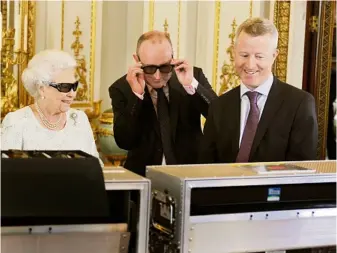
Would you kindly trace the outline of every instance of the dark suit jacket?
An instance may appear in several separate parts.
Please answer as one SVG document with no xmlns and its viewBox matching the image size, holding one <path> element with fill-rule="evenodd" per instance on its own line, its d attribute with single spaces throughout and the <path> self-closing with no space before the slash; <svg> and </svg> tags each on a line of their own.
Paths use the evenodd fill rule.
<svg viewBox="0 0 337 253">
<path fill-rule="evenodd" d="M 312 95 L 308 93 L 283 82 L 274 77 L 274 80 L 258 125 L 250 155 L 249 162 L 287 161 L 310 160 L 316 160 L 316 151 L 318 139 L 318 131 L 314 99 Z M 239 149 L 241 101 L 240 94 L 240 87 L 237 87 L 232 90 L 224 94 L 214 101 L 210 107 L 209 114 L 205 125 L 199 160 L 200 163 L 231 163 L 235 162 Z"/>
<path fill-rule="evenodd" d="M 110 86 L 109 90 L 114 116 L 114 135 L 117 145 L 121 148 L 129 151 L 127 157 L 124 167 L 141 175 L 145 175 L 145 167 L 148 165 L 160 165 L 162 162 L 162 156 L 163 152 L 161 142 L 159 125 L 154 107 L 149 93 L 146 87 L 145 91 L 144 100 L 139 99 L 132 91 L 130 86 L 126 80 L 125 75 Z M 201 114 L 207 116 L 209 105 L 211 101 L 217 97 L 200 68 L 194 67 L 194 76 L 199 83 L 198 87 L 194 95 L 189 95 L 184 88 L 179 82 L 174 71 L 168 83 L 169 91 L 170 121 L 175 155 L 178 164 L 192 164 L 197 162 L 198 149 L 202 135 L 201 124 Z"/>
</svg>

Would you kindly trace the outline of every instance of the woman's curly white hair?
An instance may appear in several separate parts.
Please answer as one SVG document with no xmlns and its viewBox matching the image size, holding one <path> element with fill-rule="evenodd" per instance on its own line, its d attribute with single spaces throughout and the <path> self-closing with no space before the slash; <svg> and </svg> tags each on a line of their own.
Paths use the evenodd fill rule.
<svg viewBox="0 0 337 253">
<path fill-rule="evenodd" d="M 22 81 L 25 88 L 30 95 L 35 98 L 39 98 L 39 88 L 43 85 L 48 85 L 48 83 L 52 82 L 55 75 L 59 72 L 66 69 L 76 67 L 77 64 L 75 59 L 67 52 L 54 49 L 56 50 L 45 50 L 40 52 L 33 57 L 29 62 L 27 68 L 23 71 L 22 76 Z"/>
</svg>

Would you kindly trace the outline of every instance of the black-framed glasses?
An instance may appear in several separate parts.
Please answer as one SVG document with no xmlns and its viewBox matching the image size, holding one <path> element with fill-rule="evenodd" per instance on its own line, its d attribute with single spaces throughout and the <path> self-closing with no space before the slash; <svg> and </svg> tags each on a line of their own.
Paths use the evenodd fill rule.
<svg viewBox="0 0 337 253">
<path fill-rule="evenodd" d="M 175 66 L 175 65 L 168 63 L 164 63 L 166 64 L 156 65 L 145 65 L 141 66 L 141 68 L 144 72 L 146 74 L 154 74 L 159 69 L 160 72 L 164 74 L 168 74 L 168 73 L 172 72 L 172 71 Z M 140 62 L 141 61 L 139 55 L 137 55 L 137 56 Z M 173 56 L 172 54 L 172 58 L 173 60 Z"/>
<path fill-rule="evenodd" d="M 163 64 L 161 65 L 149 65 L 141 66 L 141 70 L 142 68 L 145 74 L 154 74 L 158 68 L 160 72 L 164 74 L 167 74 L 173 71 L 174 65 L 170 64 Z"/>
<path fill-rule="evenodd" d="M 78 83 L 80 82 L 76 81 L 73 83 L 49 83 L 50 86 L 56 89 L 60 92 L 67 93 L 71 91 L 71 88 L 74 92 L 76 91 L 78 87 Z"/>
</svg>

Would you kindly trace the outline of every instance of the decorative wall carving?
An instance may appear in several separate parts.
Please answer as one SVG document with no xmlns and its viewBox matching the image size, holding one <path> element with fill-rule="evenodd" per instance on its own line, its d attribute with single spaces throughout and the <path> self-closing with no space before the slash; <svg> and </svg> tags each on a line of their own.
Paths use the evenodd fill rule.
<svg viewBox="0 0 337 253">
<path fill-rule="evenodd" d="M 80 41 L 80 36 L 82 35 L 82 31 L 80 29 L 80 23 L 81 25 L 78 15 L 76 18 L 75 24 L 76 28 L 73 32 L 74 37 L 75 35 L 75 41 L 72 43 L 71 48 L 74 52 L 74 58 L 75 58 L 77 62 L 76 73 L 76 77 L 81 85 L 81 87 L 79 87 L 77 91 L 75 100 L 78 101 L 87 101 L 88 99 L 88 92 L 87 75 L 86 60 L 84 55 L 80 55 L 80 51 L 82 51 L 84 47 L 82 43 Z"/>
<path fill-rule="evenodd" d="M 149 3 L 149 26 L 148 30 L 151 31 L 154 29 L 154 10 L 155 4 L 154 0 L 150 0 Z"/>
<path fill-rule="evenodd" d="M 10 2 L 6 1 L 1 1 L 2 24 L 1 49 L 1 118 L 5 117 L 8 112 L 14 111 L 31 103 L 33 99 L 29 95 L 23 86 L 21 79 L 22 72 L 26 67 L 28 62 L 34 54 L 35 40 L 35 2 L 29 1 Z"/>
<path fill-rule="evenodd" d="M 80 19 L 77 15 L 75 22 L 75 30 L 71 32 L 74 37 L 75 35 L 75 40 L 69 45 L 65 45 L 65 42 L 70 35 L 65 28 L 65 12 L 68 11 L 68 5 L 72 7 L 74 3 L 62 0 L 61 7 L 61 49 L 64 50 L 71 49 L 77 62 L 76 74 L 79 79 L 81 85 L 78 89 L 76 97 L 72 107 L 79 108 L 87 108 L 89 107 L 94 109 L 94 101 L 93 101 L 95 62 L 95 55 L 96 27 L 96 1 L 94 0 L 90 1 L 88 4 L 90 3 L 90 39 L 84 39 L 81 37 L 83 33 L 80 28 L 83 24 L 82 25 Z M 89 48 L 85 45 L 88 45 L 90 49 L 90 53 L 85 54 L 85 52 L 81 52 L 86 48 Z M 83 23 L 83 17 L 82 20 Z"/>
<path fill-rule="evenodd" d="M 2 58 L 1 87 L 2 96 L 1 101 L 1 116 L 4 117 L 7 113 L 15 111 L 19 108 L 18 91 L 18 83 L 16 78 L 13 73 L 13 66 L 21 64 L 24 62 L 23 56 L 22 52 L 14 53 L 15 36 L 15 32 L 16 32 L 14 28 L 11 28 L 4 30 L 2 40 Z"/>
<path fill-rule="evenodd" d="M 65 0 L 62 0 L 61 5 L 61 50 L 64 50 L 64 21 L 65 13 L 64 15 L 65 11 Z"/>
<path fill-rule="evenodd" d="M 166 17 L 163 25 L 164 31 L 168 36 L 169 34 L 168 29 L 169 25 Z"/>
<path fill-rule="evenodd" d="M 319 23 L 319 40 L 317 62 L 317 77 L 316 75 L 317 88 L 315 92 L 316 104 L 318 120 L 318 145 L 317 156 L 321 159 L 325 159 L 326 151 L 327 134 L 328 120 L 328 110 L 329 100 L 330 84 L 332 57 L 332 53 L 333 39 L 335 39 L 333 35 L 334 21 L 334 15 L 336 11 L 336 6 L 334 1 L 321 1 L 321 15 Z M 331 85 L 336 85 L 335 80 L 332 81 L 335 82 Z"/>
<path fill-rule="evenodd" d="M 279 34 L 278 44 L 279 54 L 274 64 L 274 74 L 282 81 L 286 82 L 287 74 L 288 49 L 289 37 L 290 12 L 291 1 L 275 1 L 274 14 L 274 24 L 278 30 Z"/>
<path fill-rule="evenodd" d="M 225 60 L 221 69 L 222 75 L 221 73 L 220 80 L 220 88 L 218 94 L 219 95 L 220 95 L 231 89 L 235 88 L 236 86 L 240 85 L 240 79 L 236 72 L 235 68 L 234 57 L 233 53 L 236 34 L 236 31 L 237 25 L 235 17 L 231 25 L 232 27 L 232 32 L 228 36 L 231 40 L 230 46 L 227 48 L 226 52 L 229 56 L 229 58 L 230 62 L 228 64 L 226 60 Z M 253 2 L 254 1 L 250 0 L 249 11 L 249 15 L 250 19 L 252 17 L 253 9 Z"/>
<path fill-rule="evenodd" d="M 226 53 L 229 55 L 230 59 L 230 63 L 226 63 L 226 60 L 224 63 L 222 67 L 222 73 L 220 77 L 221 83 L 221 84 L 218 96 L 233 88 L 239 85 L 240 85 L 240 79 L 235 70 L 234 59 L 233 52 L 235 40 L 236 33 L 236 29 L 237 25 L 234 17 L 233 23 L 231 24 L 232 28 L 232 33 L 227 36 L 231 39 L 231 43 L 229 47 L 227 48 Z"/>
<path fill-rule="evenodd" d="M 27 47 L 28 59 L 30 59 L 34 56 L 35 52 L 35 33 L 36 25 L 35 27 L 36 9 L 36 2 L 34 1 L 28 1 L 28 43 Z"/>
</svg>

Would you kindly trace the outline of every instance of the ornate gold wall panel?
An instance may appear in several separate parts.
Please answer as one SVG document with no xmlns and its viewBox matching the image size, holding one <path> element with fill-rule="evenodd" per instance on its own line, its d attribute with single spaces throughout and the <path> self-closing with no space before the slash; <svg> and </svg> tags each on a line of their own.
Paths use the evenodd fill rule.
<svg viewBox="0 0 337 253">
<path fill-rule="evenodd" d="M 154 7 L 155 9 L 154 3 L 155 5 L 154 0 L 150 0 L 149 3 L 149 26 L 148 30 L 151 31 L 154 29 Z"/>
<path fill-rule="evenodd" d="M 80 29 L 80 25 L 81 23 L 78 16 L 77 17 L 75 23 L 76 29 L 75 27 L 75 31 L 73 31 L 73 35 L 75 36 L 75 40 L 71 45 L 71 49 L 72 49 L 74 53 L 73 53 L 77 63 L 76 72 L 76 77 L 82 85 L 82 87 L 79 87 L 77 91 L 75 100 L 78 101 L 87 101 L 88 99 L 88 89 L 86 61 L 85 57 L 81 54 L 80 53 L 83 49 L 84 47 L 80 40 L 81 34 L 82 36 L 82 32 Z"/>
<path fill-rule="evenodd" d="M 319 133 L 318 140 L 318 147 L 317 154 L 320 159 L 325 159 L 327 138 L 328 118 L 329 94 L 330 90 L 330 81 L 334 82 L 331 85 L 336 85 L 335 80 L 330 80 L 331 76 L 332 52 L 333 39 L 335 39 L 333 36 L 334 21 L 334 17 L 336 10 L 336 3 L 333 1 L 321 1 L 321 15 L 319 23 L 319 36 L 317 62 L 316 89 L 315 94 L 316 100 L 316 104 L 318 119 L 318 129 Z"/>
<path fill-rule="evenodd" d="M 28 94 L 22 85 L 21 76 L 23 71 L 26 67 L 29 60 L 31 59 L 35 52 L 35 1 L 19 1 L 15 2 L 1 1 L 2 26 L 1 49 L 1 119 L 9 112 L 15 111 L 19 108 L 32 103 L 32 99 Z"/>
<path fill-rule="evenodd" d="M 64 48 L 64 18 L 65 4 L 64 0 L 62 0 L 61 11 L 61 50 L 65 49 Z"/>
<path fill-rule="evenodd" d="M 230 45 L 227 47 L 226 52 L 229 58 L 229 61 L 225 60 L 221 68 L 220 83 L 220 85 L 218 93 L 219 96 L 226 92 L 227 91 L 234 88 L 239 85 L 240 85 L 240 79 L 236 72 L 235 67 L 233 49 L 234 51 L 234 46 L 236 35 L 236 30 L 238 25 L 236 21 L 236 20 L 235 16 L 231 24 L 232 29 L 231 32 L 228 36 L 230 40 Z M 253 10 L 253 2 L 254 1 L 250 0 L 248 17 L 252 18 Z"/>
<path fill-rule="evenodd" d="M 94 86 L 94 80 L 95 66 L 95 62 L 96 36 L 96 0 L 92 0 L 91 3 L 91 21 L 90 25 L 91 29 L 90 44 L 90 71 L 89 75 L 90 81 L 90 101 L 91 106 L 93 106 Z"/>
<path fill-rule="evenodd" d="M 279 54 L 274 64 L 274 74 L 282 81 L 286 82 L 287 74 L 288 49 L 289 37 L 290 14 L 290 10 L 291 2 L 289 1 L 275 1 L 274 12 L 274 24 L 278 30 L 279 34 L 278 44 Z"/>
<path fill-rule="evenodd" d="M 96 37 L 96 1 L 94 0 L 87 2 L 78 2 L 79 6 L 75 6 L 76 2 L 68 2 L 63 0 L 61 4 L 61 37 L 60 35 L 61 43 L 61 49 L 73 54 L 78 64 L 76 71 L 80 83 L 75 100 L 72 107 L 77 108 L 90 108 L 94 106 L 94 95 L 95 53 L 96 43 L 95 45 Z M 66 15 L 66 11 L 72 10 L 81 9 L 81 6 L 86 4 L 90 4 L 90 27 L 87 19 L 84 18 L 83 11 L 75 12 L 73 16 Z M 68 27 L 64 27 L 65 23 L 69 24 L 71 21 L 73 24 L 71 31 Z M 81 36 L 85 34 L 88 35 L 88 31 L 90 36 Z M 82 13 L 82 18 L 79 18 L 80 13 Z M 87 30 L 89 26 L 91 30 Z"/>
<path fill-rule="evenodd" d="M 221 82 L 220 85 L 220 89 L 218 93 L 218 95 L 220 95 L 233 88 L 239 85 L 240 85 L 240 79 L 238 75 L 236 73 L 234 61 L 234 57 L 233 52 L 236 34 L 236 30 L 237 26 L 235 18 L 234 19 L 232 25 L 232 33 L 228 36 L 231 40 L 231 45 L 227 48 L 226 52 L 229 56 L 230 58 L 230 62 L 228 63 L 225 61 L 222 67 L 221 71 L 222 73 L 220 77 Z"/>
<path fill-rule="evenodd" d="M 36 2 L 34 1 L 28 1 L 28 43 L 27 47 L 28 59 L 30 59 L 34 56 L 35 52 L 35 41 L 36 27 L 35 23 L 36 11 Z"/>
</svg>

